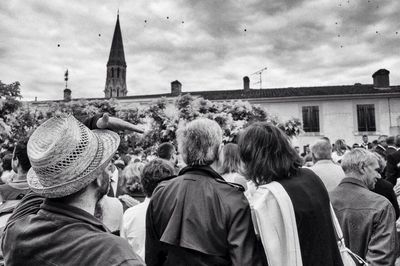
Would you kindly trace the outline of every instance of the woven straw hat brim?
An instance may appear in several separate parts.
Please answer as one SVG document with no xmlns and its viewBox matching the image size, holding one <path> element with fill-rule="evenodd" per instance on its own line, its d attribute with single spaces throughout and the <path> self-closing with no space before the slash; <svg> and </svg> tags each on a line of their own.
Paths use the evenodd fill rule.
<svg viewBox="0 0 400 266">
<path fill-rule="evenodd" d="M 91 171 L 85 173 L 77 176 L 70 181 L 52 186 L 48 187 L 43 186 L 40 182 L 40 179 L 39 179 L 32 167 L 28 172 L 27 177 L 27 181 L 29 186 L 34 192 L 47 198 L 57 198 L 67 196 L 72 194 L 82 189 L 90 184 L 94 179 L 98 177 L 98 174 L 93 174 L 103 167 L 105 167 L 112 158 L 116 151 L 120 143 L 120 138 L 118 134 L 112 131 L 108 130 L 92 130 L 98 139 L 100 146 L 102 143 L 103 151 L 100 161 L 95 164 L 97 165 L 90 165 Z"/>
</svg>

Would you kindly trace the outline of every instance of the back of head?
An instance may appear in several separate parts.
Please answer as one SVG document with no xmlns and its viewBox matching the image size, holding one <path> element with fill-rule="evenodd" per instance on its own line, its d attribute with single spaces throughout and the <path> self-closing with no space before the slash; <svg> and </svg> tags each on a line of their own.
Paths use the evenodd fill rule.
<svg viewBox="0 0 400 266">
<path fill-rule="evenodd" d="M 397 135 L 395 141 L 395 145 L 398 149 L 400 146 L 400 135 Z"/>
<path fill-rule="evenodd" d="M 11 171 L 12 169 L 12 155 L 11 153 L 7 153 L 6 156 L 5 154 L 2 160 L 2 164 L 3 170 L 7 171 Z"/>
<path fill-rule="evenodd" d="M 245 173 L 247 177 L 251 179 L 257 184 L 265 184 L 275 180 L 284 179 L 296 173 L 298 168 L 302 165 L 302 160 L 290 143 L 288 138 L 283 131 L 271 124 L 264 122 L 259 122 L 249 126 L 240 134 L 238 142 L 241 160 L 245 163 Z"/>
<path fill-rule="evenodd" d="M 345 141 L 342 139 L 338 139 L 337 141 L 336 139 L 333 150 L 334 151 L 339 155 L 343 155 L 345 150 L 346 150 L 346 146 L 347 148 Z"/>
<path fill-rule="evenodd" d="M 154 190 L 160 181 L 167 177 L 174 175 L 174 169 L 171 164 L 167 161 L 163 159 L 154 159 L 145 165 L 142 172 L 142 176 L 141 183 L 143 187 L 144 192 L 147 197 L 151 197 Z"/>
<path fill-rule="evenodd" d="M 222 151 L 221 164 L 220 174 L 233 173 L 238 172 L 240 165 L 240 161 L 239 148 L 237 144 L 231 143 L 225 144 Z"/>
<path fill-rule="evenodd" d="M 324 136 L 320 138 L 322 139 L 320 140 L 325 140 L 326 141 L 331 145 L 330 139 L 328 137 Z"/>
<path fill-rule="evenodd" d="M 386 141 L 387 145 L 394 146 L 395 144 L 395 137 L 394 136 L 391 136 L 387 137 Z"/>
<path fill-rule="evenodd" d="M 168 142 L 161 143 L 157 150 L 157 157 L 167 160 L 171 160 L 172 157 L 175 152 L 175 148 L 172 144 Z"/>
<path fill-rule="evenodd" d="M 27 152 L 27 147 L 28 139 L 19 140 L 15 147 L 14 152 L 13 159 L 18 159 L 19 164 L 24 172 L 26 173 L 31 167 Z"/>
<path fill-rule="evenodd" d="M 177 135 L 178 149 L 185 163 L 190 166 L 199 165 L 197 166 L 211 165 L 218 157 L 218 150 L 219 146 L 222 142 L 222 130 L 218 124 L 218 123 L 209 119 L 201 118 L 190 122 L 183 127 L 180 127 L 177 131 Z"/>
<path fill-rule="evenodd" d="M 388 136 L 386 135 L 381 135 L 377 138 L 379 139 L 377 140 L 379 145 L 384 146 L 382 147 L 387 147 L 387 140 Z"/>
<path fill-rule="evenodd" d="M 313 158 L 315 161 L 324 160 L 329 160 L 333 157 L 331 157 L 332 151 L 331 144 L 327 141 L 324 139 L 319 139 L 313 143 L 311 147 L 311 151 Z"/>
<path fill-rule="evenodd" d="M 142 172 L 143 166 L 144 168 L 144 163 L 140 162 L 131 162 L 133 163 L 129 163 L 124 169 L 122 173 L 122 177 L 124 178 L 124 182 L 128 184 L 132 184 L 136 182 L 136 183 L 140 183 Z"/>
<path fill-rule="evenodd" d="M 365 149 L 361 148 L 356 148 L 346 153 L 343 157 L 341 162 L 341 166 L 343 170 L 346 174 L 353 174 L 358 175 L 360 174 L 360 170 L 363 166 L 368 165 L 372 163 L 377 160 L 376 156 L 371 152 Z"/>
</svg>

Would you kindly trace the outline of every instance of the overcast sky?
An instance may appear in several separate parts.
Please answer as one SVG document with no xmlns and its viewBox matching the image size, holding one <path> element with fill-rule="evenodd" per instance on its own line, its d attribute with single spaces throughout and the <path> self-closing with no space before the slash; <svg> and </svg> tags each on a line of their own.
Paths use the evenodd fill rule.
<svg viewBox="0 0 400 266">
<path fill-rule="evenodd" d="M 170 81 L 178 80 L 182 83 L 183 91 L 241 89 L 243 76 L 249 75 L 252 88 L 259 88 L 259 76 L 251 74 L 267 66 L 262 76 L 263 88 L 335 85 L 345 85 L 357 83 L 372 84 L 372 73 L 381 68 L 389 69 L 391 85 L 400 84 L 400 0 L 280 0 L 137 0 L 133 1 L 55 0 L 0 0 L 0 80 L 5 83 L 20 81 L 24 100 L 62 99 L 63 95 L 65 69 L 69 69 L 69 86 L 72 91 L 72 97 L 104 97 L 106 67 L 118 10 L 120 11 L 120 20 L 127 66 L 127 81 L 128 95 L 170 93 Z"/>
</svg>

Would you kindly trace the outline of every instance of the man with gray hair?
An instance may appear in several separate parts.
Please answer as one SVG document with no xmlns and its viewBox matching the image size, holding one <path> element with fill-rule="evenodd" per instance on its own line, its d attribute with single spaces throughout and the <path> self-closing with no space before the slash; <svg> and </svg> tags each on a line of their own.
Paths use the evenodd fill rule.
<svg viewBox="0 0 400 266">
<path fill-rule="evenodd" d="M 380 168 L 376 157 L 370 152 L 361 148 L 357 148 L 345 154 L 341 164 L 346 176 L 341 182 L 330 194 L 331 201 L 338 219 L 341 226 L 347 247 L 367 261 L 368 265 L 394 265 L 395 260 L 396 240 L 395 213 L 392 205 L 386 198 L 371 191 L 375 186 L 377 180 L 381 178 L 379 171 Z"/>
<path fill-rule="evenodd" d="M 178 129 L 177 134 L 178 149 L 187 166 L 181 170 L 178 177 L 161 183 L 155 189 L 147 211 L 146 222 L 145 260 L 148 266 L 159 265 L 264 265 L 264 254 L 254 232 L 249 205 L 243 193 L 241 186 L 228 183 L 214 170 L 218 160 L 218 156 L 222 141 L 222 130 L 216 122 L 208 119 L 197 119 Z"/>
<path fill-rule="evenodd" d="M 312 170 L 318 175 L 324 184 L 328 192 L 332 191 L 340 182 L 344 177 L 345 175 L 341 167 L 333 162 L 331 157 L 332 151 L 331 144 L 327 140 L 323 139 L 319 139 L 313 143 L 311 147 L 311 154 L 314 164 L 309 168 Z"/>
</svg>

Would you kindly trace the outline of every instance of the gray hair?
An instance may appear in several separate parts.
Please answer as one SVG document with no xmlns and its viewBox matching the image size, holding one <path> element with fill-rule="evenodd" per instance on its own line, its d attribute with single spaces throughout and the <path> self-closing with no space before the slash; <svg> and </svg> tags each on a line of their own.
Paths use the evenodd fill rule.
<svg viewBox="0 0 400 266">
<path fill-rule="evenodd" d="M 316 161 L 321 160 L 329 160 L 331 159 L 332 149 L 331 145 L 327 140 L 323 139 L 318 139 L 318 140 L 314 142 L 311 146 L 311 152 L 313 156 L 313 157 Z"/>
<path fill-rule="evenodd" d="M 376 156 L 371 152 L 365 149 L 361 148 L 355 148 L 344 155 L 341 162 L 341 166 L 343 170 L 346 174 L 349 173 L 359 173 L 362 166 L 372 164 L 375 160 L 376 162 L 378 161 Z"/>
<path fill-rule="evenodd" d="M 177 133 L 178 150 L 181 155 L 184 162 L 188 165 L 211 165 L 218 157 L 218 148 L 222 141 L 222 130 L 218 123 L 209 119 L 201 118 L 190 122 L 183 127 L 178 128 Z"/>
</svg>

